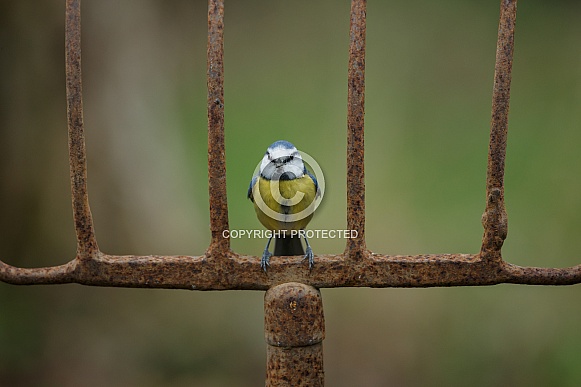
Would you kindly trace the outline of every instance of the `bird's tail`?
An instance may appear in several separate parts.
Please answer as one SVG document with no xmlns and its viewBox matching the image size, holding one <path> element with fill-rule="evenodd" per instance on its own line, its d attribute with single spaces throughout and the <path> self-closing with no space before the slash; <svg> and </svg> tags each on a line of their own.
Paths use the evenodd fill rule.
<svg viewBox="0 0 581 387">
<path fill-rule="evenodd" d="M 286 256 L 301 255 L 305 255 L 305 252 L 303 248 L 302 244 L 298 235 L 296 236 L 276 237 L 275 240 L 274 256 Z"/>
</svg>

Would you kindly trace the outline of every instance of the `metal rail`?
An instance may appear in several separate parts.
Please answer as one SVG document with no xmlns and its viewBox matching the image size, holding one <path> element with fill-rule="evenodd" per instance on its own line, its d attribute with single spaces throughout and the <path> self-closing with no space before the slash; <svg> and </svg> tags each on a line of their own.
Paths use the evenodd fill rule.
<svg viewBox="0 0 581 387">
<path fill-rule="evenodd" d="M 265 290 L 277 284 L 293 281 L 318 287 L 413 287 L 489 285 L 501 283 L 512 283 L 536 285 L 565 285 L 581 283 L 581 265 L 562 269 L 522 267 L 505 262 L 501 255 L 501 248 L 507 232 L 507 217 L 504 205 L 504 171 L 516 8 L 516 0 L 502 0 L 501 8 L 495 70 L 486 192 L 486 207 L 483 217 L 484 234 L 480 254 L 434 254 L 403 256 L 372 253 L 365 248 L 364 158 L 363 137 L 365 54 L 366 0 L 352 0 L 348 93 L 347 207 L 349 229 L 358 230 L 358 239 L 348 239 L 344 255 L 317 255 L 317 263 L 311 271 L 300 263 L 300 257 L 284 257 L 273 259 L 267 274 L 260 270 L 260 257 L 244 256 L 231 251 L 229 240 L 222 237 L 222 231 L 228 229 L 224 136 L 223 59 L 224 2 L 219 0 L 211 0 L 209 8 L 208 61 L 208 159 L 212 240 L 203 256 L 118 256 L 105 254 L 98 249 L 88 200 L 82 105 L 80 31 L 80 0 L 67 0 L 66 27 L 66 74 L 71 180 L 75 228 L 77 235 L 77 255 L 71 262 L 60 266 L 44 268 L 16 268 L 0 261 L 0 281 L 15 284 L 54 284 L 75 282 L 88 285 L 212 290 L 245 289 Z"/>
<path fill-rule="evenodd" d="M 228 229 L 224 127 L 224 4 L 223 0 L 209 0 L 207 68 L 208 86 L 208 157 L 211 242 L 203 256 L 119 256 L 104 254 L 98 247 L 88 200 L 85 144 L 82 101 L 81 62 L 80 0 L 66 0 L 66 85 L 71 188 L 74 222 L 77 238 L 77 253 L 73 260 L 63 265 L 45 268 L 16 268 L 0 261 L 0 280 L 7 283 L 25 285 L 75 283 L 100 286 L 155 288 L 177 288 L 195 290 L 223 290 L 234 289 L 267 290 L 266 311 L 267 341 L 269 345 L 269 364 L 267 368 L 267 385 L 277 385 L 278 378 L 298 370 L 287 368 L 293 361 L 285 362 L 282 356 L 289 355 L 268 332 L 269 327 L 285 330 L 269 319 L 274 304 L 282 314 L 289 312 L 284 305 L 304 306 L 308 312 L 317 301 L 318 288 L 343 287 L 415 287 L 492 285 L 502 283 L 538 285 L 567 285 L 581 283 L 581 265 L 559 269 L 516 266 L 503 260 L 501 249 L 507 234 L 507 216 L 504 204 L 504 173 L 517 0 L 501 0 L 496 58 L 486 188 L 486 205 L 482 220 L 484 231 L 480 252 L 476 254 L 433 254 L 406 256 L 377 254 L 367 250 L 365 242 L 364 126 L 366 0 L 352 0 L 351 10 L 348 83 L 347 154 L 347 227 L 358 232 L 358 239 L 348 239 L 344 253 L 339 255 L 318 255 L 312 271 L 301 263 L 301 257 L 280 257 L 272 260 L 267 274 L 260 267 L 260 257 L 239 255 L 230 249 L 230 241 L 221 234 Z M 287 343 L 287 347 L 302 347 L 290 355 L 303 359 L 310 357 L 298 371 L 321 370 L 310 373 L 312 385 L 322 385 L 322 343 L 324 328 L 321 305 L 317 312 L 302 314 L 302 324 L 308 324 L 309 318 L 319 320 L 323 330 L 315 334 L 318 344 L 304 352 L 304 343 Z M 281 297 L 294 297 L 295 301 L 310 297 L 306 303 L 276 305 L 277 296 L 272 296 L 273 292 Z"/>
</svg>

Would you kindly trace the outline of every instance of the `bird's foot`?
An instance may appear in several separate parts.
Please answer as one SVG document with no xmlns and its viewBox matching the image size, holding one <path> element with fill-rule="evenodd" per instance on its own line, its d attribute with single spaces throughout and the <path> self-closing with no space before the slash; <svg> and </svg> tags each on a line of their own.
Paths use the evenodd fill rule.
<svg viewBox="0 0 581 387">
<path fill-rule="evenodd" d="M 261 261 L 261 267 L 264 271 L 265 272 L 267 271 L 267 267 L 270 266 L 269 260 L 272 255 L 269 251 L 268 249 L 265 249 L 262 256 Z"/>
<path fill-rule="evenodd" d="M 303 262 L 306 258 L 308 261 L 309 265 L 309 269 L 313 269 L 312 268 L 314 265 L 314 254 L 311 247 L 309 246 L 307 246 L 305 255 L 303 259 Z"/>
</svg>

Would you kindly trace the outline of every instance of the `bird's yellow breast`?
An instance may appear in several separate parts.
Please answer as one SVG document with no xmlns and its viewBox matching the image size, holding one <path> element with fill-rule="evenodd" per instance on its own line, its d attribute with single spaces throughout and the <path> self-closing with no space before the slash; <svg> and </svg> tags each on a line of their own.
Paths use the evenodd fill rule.
<svg viewBox="0 0 581 387">
<path fill-rule="evenodd" d="M 259 177 L 256 184 L 253 188 L 254 206 L 258 219 L 267 229 L 274 230 L 297 230 L 304 229 L 310 221 L 312 217 L 312 213 L 302 219 L 294 220 L 292 214 L 297 214 L 306 209 L 315 200 L 317 193 L 316 187 L 311 177 L 307 175 L 303 175 L 302 177 L 290 180 L 278 180 L 278 189 L 281 197 L 277 198 L 272 194 L 271 186 L 276 182 Z M 273 211 L 281 215 L 276 219 L 263 212 L 257 204 L 257 200 L 256 196 L 259 193 L 265 205 Z M 294 195 L 303 195 L 301 200 L 293 204 L 284 199 L 299 198 Z M 274 191 L 276 195 L 276 187 Z"/>
</svg>

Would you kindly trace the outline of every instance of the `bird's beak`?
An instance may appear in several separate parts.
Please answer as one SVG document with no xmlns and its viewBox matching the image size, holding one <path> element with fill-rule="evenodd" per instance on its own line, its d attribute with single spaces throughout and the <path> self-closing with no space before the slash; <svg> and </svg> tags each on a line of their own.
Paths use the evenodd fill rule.
<svg viewBox="0 0 581 387">
<path fill-rule="evenodd" d="M 284 157 L 280 157 L 273 160 L 273 162 L 277 168 L 281 167 L 282 166 L 290 160 L 290 158 L 286 156 L 282 156 Z"/>
</svg>

